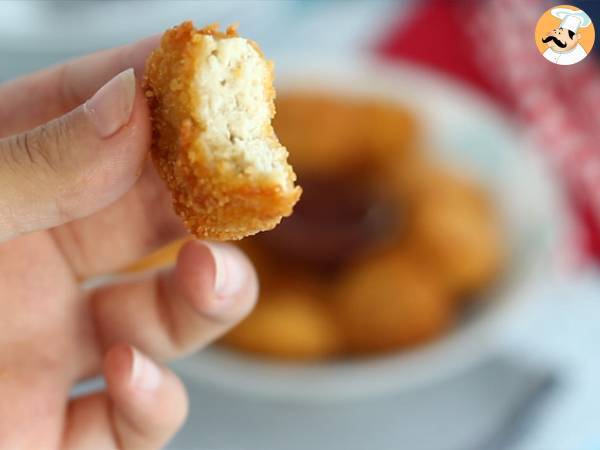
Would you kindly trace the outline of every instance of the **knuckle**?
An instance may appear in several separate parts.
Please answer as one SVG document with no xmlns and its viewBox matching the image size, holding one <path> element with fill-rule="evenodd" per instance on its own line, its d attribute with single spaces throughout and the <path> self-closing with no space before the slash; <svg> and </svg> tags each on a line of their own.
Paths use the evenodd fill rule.
<svg viewBox="0 0 600 450">
<path fill-rule="evenodd" d="M 72 131 L 68 119 L 64 116 L 42 125 L 34 129 L 15 136 L 11 140 L 12 142 L 10 146 L 9 153 L 13 161 L 29 166 L 33 165 L 45 170 L 53 174 L 64 172 L 65 158 L 65 154 L 72 140 Z"/>
<path fill-rule="evenodd" d="M 51 170 L 57 172 L 59 167 L 63 161 L 63 147 L 67 146 L 70 139 L 69 128 L 64 116 L 51 122 L 41 126 L 33 132 L 30 140 L 39 162 L 46 165 Z"/>
<path fill-rule="evenodd" d="M 12 136 L 4 139 L 0 141 L 0 160 L 3 168 L 8 169 L 14 172 L 19 165 L 19 154 L 18 143 L 16 137 Z"/>
<path fill-rule="evenodd" d="M 48 125 L 43 125 L 37 128 L 11 137 L 8 140 L 5 153 L 6 159 L 16 166 L 25 166 L 27 167 L 36 166 L 49 169 L 55 172 L 56 168 L 55 156 L 58 152 L 54 149 L 57 139 L 54 132 L 50 130 Z"/>
<path fill-rule="evenodd" d="M 21 186 L 27 186 L 27 192 L 43 195 L 51 205 L 57 217 L 63 221 L 70 218 L 68 196 L 60 195 L 51 195 L 51 191 L 56 194 L 65 192 L 65 186 L 69 186 L 76 171 L 73 162 L 69 167 L 67 154 L 73 138 L 68 119 L 61 117 L 31 130 L 0 140 L 0 161 L 5 172 L 21 179 Z"/>
</svg>

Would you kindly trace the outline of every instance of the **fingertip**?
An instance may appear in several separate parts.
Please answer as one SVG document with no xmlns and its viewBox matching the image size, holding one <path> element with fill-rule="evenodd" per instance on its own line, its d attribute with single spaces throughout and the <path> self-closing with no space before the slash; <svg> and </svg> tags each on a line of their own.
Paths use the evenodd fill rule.
<svg viewBox="0 0 600 450">
<path fill-rule="evenodd" d="M 133 69 L 129 68 L 119 73 L 103 86 L 88 100 L 83 105 L 83 113 L 85 114 L 95 130 L 99 139 L 107 139 L 127 124 L 130 120 L 136 94 L 136 82 Z"/>
<path fill-rule="evenodd" d="M 118 132 L 121 133 L 130 133 L 135 132 L 135 137 L 139 142 L 144 154 L 149 148 L 151 137 L 151 132 L 150 113 L 141 84 L 136 78 L 135 87 L 135 96 L 133 102 L 133 106 L 128 123 Z M 136 77 L 138 72 L 134 68 L 134 73 Z"/>
<path fill-rule="evenodd" d="M 122 388 L 131 390 L 148 391 L 155 391 L 159 389 L 163 381 L 164 376 L 163 372 L 164 370 L 157 365 L 148 357 L 132 346 L 123 344 L 117 344 L 110 348 L 105 357 L 105 361 L 104 372 L 109 386 L 113 385 L 120 389 Z"/>
<path fill-rule="evenodd" d="M 108 350 L 105 356 L 103 366 L 103 370 L 106 380 L 109 385 L 120 384 L 124 384 L 129 376 L 131 371 L 133 354 L 132 356 L 132 347 L 124 344 L 116 344 Z"/>
<path fill-rule="evenodd" d="M 151 127 L 149 110 L 140 84 L 136 80 L 135 87 L 135 95 L 133 101 L 133 106 L 128 121 L 114 134 L 101 142 L 101 147 L 96 150 L 100 153 L 110 154 L 109 158 L 102 158 L 109 161 L 103 169 L 104 176 L 99 177 L 99 181 L 103 183 L 104 192 L 112 192 L 115 199 L 129 190 L 140 177 L 150 148 L 151 140 Z"/>
<path fill-rule="evenodd" d="M 116 344 L 109 349 L 105 356 L 104 371 L 108 394 L 113 403 L 117 434 L 121 442 L 152 444 L 161 444 L 170 438 L 183 424 L 188 412 L 188 400 L 183 384 L 171 371 L 157 365 L 148 357 L 130 345 Z"/>
<path fill-rule="evenodd" d="M 195 240 L 191 240 L 183 245 L 178 254 L 174 272 L 175 279 L 180 291 L 187 298 L 194 299 L 198 293 L 209 294 L 212 292 L 216 273 L 216 267 L 209 247 L 204 242 Z"/>
<path fill-rule="evenodd" d="M 180 251 L 174 273 L 175 281 L 180 292 L 196 311 L 214 318 L 222 318 L 228 320 L 241 318 L 251 310 L 256 301 L 258 290 L 258 285 L 256 273 L 252 264 L 243 252 L 235 246 L 228 244 L 209 243 L 201 241 L 190 241 L 184 245 Z"/>
<path fill-rule="evenodd" d="M 150 114 L 139 83 L 133 79 L 134 89 L 133 104 L 122 125 L 113 132 L 114 125 L 94 123 L 91 118 L 95 116 L 95 120 L 100 121 L 104 118 L 113 118 L 117 115 L 110 113 L 115 106 L 110 98 L 100 101 L 107 107 L 105 111 L 99 112 L 100 107 L 91 100 L 75 110 L 72 114 L 72 127 L 75 131 L 68 136 L 73 136 L 72 142 L 62 142 L 63 159 L 70 162 L 61 175 L 60 180 L 64 194 L 58 199 L 63 203 L 62 210 L 69 212 L 69 219 L 85 217 L 113 203 L 132 188 L 141 175 L 151 142 Z M 131 70 L 122 72 L 121 76 L 126 79 L 131 78 Z M 100 131 L 103 127 L 108 136 L 104 138 Z M 122 94 L 126 95 L 129 88 L 123 90 Z M 117 111 L 121 101 L 116 101 Z M 119 81 L 116 76 L 112 81 Z"/>
</svg>

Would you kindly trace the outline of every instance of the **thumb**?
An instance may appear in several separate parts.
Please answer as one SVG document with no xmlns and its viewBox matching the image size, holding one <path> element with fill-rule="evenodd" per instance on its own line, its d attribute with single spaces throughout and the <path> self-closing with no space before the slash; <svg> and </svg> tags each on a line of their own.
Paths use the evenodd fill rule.
<svg viewBox="0 0 600 450">
<path fill-rule="evenodd" d="M 150 132 L 148 111 L 141 90 L 136 84 L 133 69 L 128 69 L 112 79 L 84 104 L 65 115 L 27 132 L 0 140 L 0 242 L 24 233 L 52 227 L 90 214 L 110 204 L 124 193 L 133 185 L 140 173 L 150 141 Z"/>
</svg>

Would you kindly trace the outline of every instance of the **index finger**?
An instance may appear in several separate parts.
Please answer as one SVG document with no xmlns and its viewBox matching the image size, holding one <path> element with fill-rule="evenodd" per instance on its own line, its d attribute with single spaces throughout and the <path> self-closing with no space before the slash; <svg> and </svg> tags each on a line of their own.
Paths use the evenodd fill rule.
<svg viewBox="0 0 600 450">
<path fill-rule="evenodd" d="M 102 86 L 117 74 L 133 66 L 137 78 L 143 75 L 146 58 L 159 43 L 161 35 L 155 35 L 131 44 L 95 53 L 12 80 L 0 86 L 0 138 L 25 131 L 62 115 L 75 108 L 89 98 Z"/>
</svg>

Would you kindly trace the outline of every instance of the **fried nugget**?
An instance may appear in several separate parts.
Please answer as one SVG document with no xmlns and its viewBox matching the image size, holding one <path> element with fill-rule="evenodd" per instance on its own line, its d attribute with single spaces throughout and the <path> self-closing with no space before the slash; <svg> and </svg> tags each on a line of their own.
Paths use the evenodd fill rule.
<svg viewBox="0 0 600 450">
<path fill-rule="evenodd" d="M 460 297 L 464 297 L 488 287 L 501 270 L 505 256 L 505 244 L 499 220 L 489 198 L 482 189 L 463 175 L 455 174 L 447 170 L 431 169 L 413 187 L 409 229 L 407 239 L 415 254 L 425 265 L 435 271 L 447 288 Z"/>
<path fill-rule="evenodd" d="M 226 345 L 248 352 L 289 360 L 317 360 L 331 357 L 340 353 L 343 343 L 339 328 L 330 311 L 319 299 L 304 293 L 289 289 L 262 296 L 255 309 L 249 316 L 226 335 L 223 341 Z"/>
<path fill-rule="evenodd" d="M 413 213 L 412 219 L 414 226 L 410 238 L 416 248 L 416 253 L 423 262 L 434 270 L 446 286 L 457 295 L 462 297 L 477 293 L 489 286 L 500 272 L 504 258 L 504 246 L 500 228 L 496 218 L 481 211 L 468 201 L 455 198 L 445 198 L 435 199 L 420 204 Z"/>
<path fill-rule="evenodd" d="M 290 159 L 296 169 L 301 173 L 329 175 L 346 172 L 365 159 L 364 147 L 360 144 L 362 131 L 360 127 L 361 119 L 359 110 L 354 104 L 337 98 L 315 93 L 288 93 L 280 96 L 276 102 L 278 113 L 273 122 L 276 132 L 291 152 Z"/>
<path fill-rule="evenodd" d="M 409 163 L 418 155 L 417 151 L 418 135 L 418 128 L 414 114 L 406 108 L 398 104 L 379 101 L 370 101 L 361 106 L 361 111 L 364 139 L 363 145 L 372 155 L 371 157 L 381 161 L 380 165 L 394 165 L 399 164 L 403 165 Z"/>
<path fill-rule="evenodd" d="M 231 26 L 225 33 L 218 31 L 216 25 L 196 30 L 190 21 L 166 31 L 159 46 L 147 60 L 144 84 L 152 119 L 152 158 L 159 173 L 171 191 L 175 211 L 180 215 L 191 232 L 198 237 L 219 240 L 233 240 L 275 227 L 283 217 L 291 214 L 293 206 L 299 198 L 301 190 L 293 184 L 297 178 L 287 160 L 288 152 L 279 142 L 270 123 L 275 113 L 272 63 L 266 60 L 256 43 L 238 36 Z"/>
<path fill-rule="evenodd" d="M 412 146 L 416 136 L 416 125 L 413 115 L 400 105 L 347 97 L 341 97 L 321 92 L 289 92 L 280 96 L 276 102 L 278 113 L 273 122 L 277 133 L 290 149 L 292 164 L 302 174 L 332 176 L 341 174 L 345 176 L 357 170 L 361 171 L 361 176 L 365 176 L 365 169 L 376 170 L 412 157 L 413 151 Z"/>
<path fill-rule="evenodd" d="M 423 271 L 402 253 L 392 253 L 363 263 L 349 270 L 342 279 L 335 295 L 335 311 L 349 346 L 352 352 L 362 354 L 378 353 L 413 346 L 430 340 L 440 335 L 450 327 L 454 318 L 454 307 L 435 280 Z"/>
</svg>

